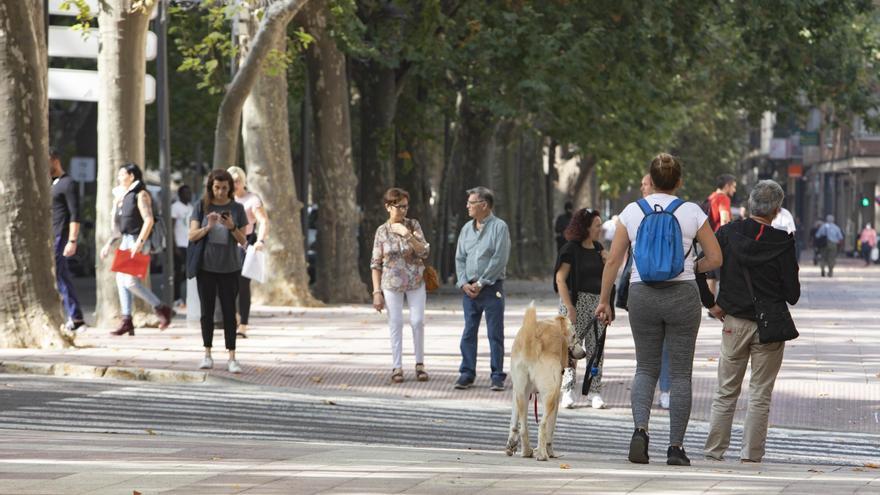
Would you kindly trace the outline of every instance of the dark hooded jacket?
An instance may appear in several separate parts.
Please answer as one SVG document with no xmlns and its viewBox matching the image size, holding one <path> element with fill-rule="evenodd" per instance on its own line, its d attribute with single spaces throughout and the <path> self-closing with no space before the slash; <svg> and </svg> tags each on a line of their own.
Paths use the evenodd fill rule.
<svg viewBox="0 0 880 495">
<path fill-rule="evenodd" d="M 799 267 L 796 259 L 795 244 L 793 236 L 783 231 L 762 224 L 751 219 L 733 221 L 725 225 L 716 233 L 722 252 L 724 261 L 721 271 L 720 290 L 716 302 L 726 313 L 737 317 L 755 321 L 755 309 L 742 270 L 748 267 L 756 298 L 763 301 L 785 301 L 793 306 L 800 298 Z"/>
</svg>

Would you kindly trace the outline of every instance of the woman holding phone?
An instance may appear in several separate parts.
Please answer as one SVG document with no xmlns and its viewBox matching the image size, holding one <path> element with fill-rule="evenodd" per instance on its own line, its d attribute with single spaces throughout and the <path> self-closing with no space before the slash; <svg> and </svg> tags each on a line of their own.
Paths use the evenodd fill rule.
<svg viewBox="0 0 880 495">
<path fill-rule="evenodd" d="M 248 224 L 244 208 L 233 199 L 233 178 L 224 170 L 213 170 L 208 177 L 203 201 L 195 204 L 190 223 L 189 243 L 205 242 L 196 278 L 201 306 L 201 326 L 205 355 L 198 369 L 210 369 L 214 366 L 211 351 L 213 338 L 215 301 L 219 298 L 223 321 L 225 342 L 229 355 L 227 371 L 240 374 L 241 368 L 235 357 L 236 341 L 236 297 L 238 293 L 238 279 L 242 264 L 239 248 L 245 241 L 244 227 Z"/>
</svg>

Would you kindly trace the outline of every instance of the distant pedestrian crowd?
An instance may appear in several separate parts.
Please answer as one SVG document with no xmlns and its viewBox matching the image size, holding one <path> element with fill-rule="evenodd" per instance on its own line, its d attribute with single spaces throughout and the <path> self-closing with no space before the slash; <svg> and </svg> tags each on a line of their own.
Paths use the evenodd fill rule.
<svg viewBox="0 0 880 495">
<path fill-rule="evenodd" d="M 721 461 L 729 446 L 733 416 L 747 366 L 751 363 L 749 405 L 740 460 L 759 463 L 764 455 L 772 390 L 782 363 L 785 342 L 798 336 L 788 308 L 799 300 L 797 222 L 783 206 L 784 192 L 776 182 L 765 180 L 753 185 L 742 213 L 732 209 L 731 198 L 736 192 L 735 177 L 720 175 L 714 190 L 702 204 L 683 201 L 677 195 L 685 174 L 680 160 L 665 153 L 653 158 L 641 184 L 641 197 L 604 222 L 599 211 L 567 205 L 553 225 L 558 254 L 552 274 L 554 290 L 559 294 L 558 313 L 569 321 L 571 331 L 588 355 L 580 392 L 595 409 L 603 409 L 603 343 L 619 309 L 628 312 L 637 363 L 630 396 L 634 428 L 628 458 L 633 463 L 648 463 L 649 422 L 659 381 L 659 406 L 670 411 L 667 464 L 690 465 L 683 445 L 691 410 L 694 349 L 704 309 L 723 324 L 717 382 L 704 456 Z M 193 192 L 183 185 L 172 205 L 175 307 L 185 306 L 181 291 L 186 279 L 196 278 L 204 353 L 199 369 L 213 369 L 213 337 L 218 303 L 230 373 L 243 371 L 236 357 L 236 338 L 248 338 L 251 279 L 241 275 L 247 257 L 264 249 L 269 232 L 269 217 L 261 198 L 247 189 L 247 176 L 240 167 L 210 172 L 199 201 L 193 202 Z M 455 256 L 455 285 L 462 292 L 463 327 L 460 343 L 461 362 L 454 389 L 469 389 L 477 379 L 478 334 L 484 315 L 489 343 L 490 390 L 505 391 L 505 277 L 512 242 L 507 224 L 494 214 L 495 194 L 485 186 L 466 190 L 466 209 L 470 220 L 459 230 Z M 406 381 L 403 360 L 404 305 L 408 305 L 415 358 L 411 376 L 420 382 L 429 380 L 424 347 L 426 294 L 438 286 L 437 273 L 428 262 L 432 250 L 419 222 L 410 216 L 410 193 L 393 187 L 380 199 L 389 217 L 375 232 L 370 264 L 373 308 L 387 313 L 391 354 L 390 383 Z M 168 326 L 173 312 L 143 283 L 157 223 L 140 168 L 130 163 L 119 167 L 113 203 L 113 235 L 101 249 L 101 258 L 113 257 L 122 320 L 112 335 L 134 335 L 133 296 L 145 301 L 158 316 L 160 330 Z M 85 323 L 72 285 L 66 259 L 75 253 L 81 214 L 75 188 L 52 151 L 52 216 L 58 288 L 69 317 L 67 329 L 78 332 Z M 832 277 L 843 234 L 831 216 L 816 225 L 808 238 L 823 276 Z M 577 358 L 570 354 L 561 382 L 561 407 L 572 408 L 578 400 Z M 866 264 L 878 258 L 876 233 L 868 223 L 859 235 L 858 246 Z"/>
</svg>

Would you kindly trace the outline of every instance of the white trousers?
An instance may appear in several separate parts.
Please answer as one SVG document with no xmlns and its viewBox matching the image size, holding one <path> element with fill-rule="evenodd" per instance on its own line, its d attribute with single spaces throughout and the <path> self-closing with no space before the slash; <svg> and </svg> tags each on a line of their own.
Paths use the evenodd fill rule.
<svg viewBox="0 0 880 495">
<path fill-rule="evenodd" d="M 392 368 L 402 368 L 402 345 L 403 313 L 404 297 L 408 303 L 410 311 L 410 322 L 413 333 L 413 344 L 416 363 L 424 363 L 424 319 L 426 299 L 426 293 L 425 284 L 418 288 L 404 292 L 395 292 L 383 289 L 385 303 L 388 313 L 390 336 L 393 364 Z"/>
</svg>

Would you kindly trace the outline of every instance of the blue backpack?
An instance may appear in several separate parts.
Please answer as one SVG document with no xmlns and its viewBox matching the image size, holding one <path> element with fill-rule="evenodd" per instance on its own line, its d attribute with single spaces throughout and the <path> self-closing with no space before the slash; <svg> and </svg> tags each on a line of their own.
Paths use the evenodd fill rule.
<svg viewBox="0 0 880 495">
<path fill-rule="evenodd" d="M 660 282 L 673 279 L 684 271 L 685 254 L 683 250 L 681 226 L 673 213 L 685 202 L 676 197 L 665 210 L 655 203 L 653 210 L 645 199 L 639 199 L 637 203 L 645 215 L 638 228 L 633 256 L 641 280 L 645 282 Z"/>
</svg>

